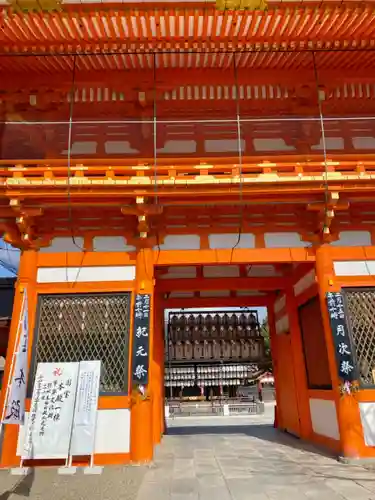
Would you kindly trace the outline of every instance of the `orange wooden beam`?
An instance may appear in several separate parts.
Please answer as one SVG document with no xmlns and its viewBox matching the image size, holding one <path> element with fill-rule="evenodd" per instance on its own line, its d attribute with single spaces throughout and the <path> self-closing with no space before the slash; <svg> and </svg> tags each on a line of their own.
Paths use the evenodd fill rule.
<svg viewBox="0 0 375 500">
<path fill-rule="evenodd" d="M 269 290 L 275 291 L 279 289 L 283 289 L 287 286 L 289 282 L 287 278 L 271 277 L 273 278 L 268 277 L 264 278 L 213 278 L 191 279 L 175 279 L 161 280 L 157 281 L 156 286 L 158 292 L 179 291 L 223 290 Z"/>
<path fill-rule="evenodd" d="M 230 307 L 267 307 L 270 302 L 270 298 L 267 296 L 249 296 L 247 297 L 231 297 L 199 298 L 188 298 L 184 299 L 174 298 L 165 299 L 162 306 L 166 309 L 173 308 L 179 309 L 186 308 L 210 308 L 223 307 L 221 308 Z"/>
<path fill-rule="evenodd" d="M 313 69 L 293 69 L 286 72 L 276 66 L 271 69 L 258 69 L 254 72 L 249 72 L 247 68 L 238 68 L 236 78 L 232 65 L 224 69 L 218 67 L 208 68 L 194 68 L 193 72 L 189 67 L 169 68 L 157 68 L 156 72 L 157 82 L 157 91 L 163 92 L 181 85 L 185 87 L 191 85 L 222 85 L 251 85 L 281 85 L 291 88 L 297 88 L 305 84 L 310 85 L 314 76 Z M 29 80 L 25 81 L 19 73 L 12 72 L 10 64 L 9 72 L 4 74 L 2 81 L 2 89 L 5 93 L 4 102 L 12 95 L 17 98 L 17 102 L 22 99 L 29 103 L 28 93 L 48 99 L 55 100 L 58 96 L 67 94 L 71 91 L 72 81 L 67 72 L 57 67 L 53 74 L 47 80 L 41 75 L 37 73 Z M 108 71 L 91 71 L 87 70 L 76 72 L 75 89 L 92 88 L 101 87 L 110 84 L 112 91 L 124 92 L 124 87 L 132 91 L 134 99 L 142 86 L 149 94 L 149 99 L 153 100 L 153 90 L 150 84 L 154 77 L 154 70 L 148 66 L 137 72 L 125 72 L 116 68 Z M 362 84 L 368 84 L 375 83 L 375 71 L 369 67 L 368 71 L 362 69 L 355 72 L 344 72 L 339 69 L 323 69 L 319 71 L 319 79 L 320 85 L 327 85 Z M 110 58 L 114 60 L 115 56 L 107 53 L 106 57 L 98 55 L 94 56 L 97 61 Z M 141 54 L 138 56 L 146 62 L 149 55 Z M 30 56 L 31 60 L 37 62 L 39 58 Z M 289 99 L 285 96 L 280 96 L 278 100 Z M 88 61 L 90 56 L 80 56 Z M 51 62 L 55 60 L 55 56 L 50 56 Z M 102 101 L 96 101 L 104 105 L 109 104 Z M 117 106 L 125 101 L 120 101 L 113 106 Z M 91 100 L 87 100 L 85 104 L 90 105 Z M 44 62 L 48 64 L 48 55 Z M 129 94 L 124 97 L 129 101 Z M 46 94 L 44 93 L 50 89 L 54 89 Z M 242 101 L 241 106 L 245 103 L 246 99 Z M 279 62 L 284 63 L 282 57 Z"/>
<path fill-rule="evenodd" d="M 201 265 L 210 264 L 221 265 L 250 263 L 301 262 L 315 262 L 315 256 L 314 251 L 310 248 L 278 248 L 276 249 L 264 248 L 260 251 L 257 249 L 237 249 L 219 250 L 199 250 L 179 251 L 168 250 L 154 251 L 154 256 L 156 264 L 160 266 L 167 265 Z"/>
<path fill-rule="evenodd" d="M 73 185 L 70 190 L 70 200 L 94 199 L 98 197 L 124 200 L 124 195 L 133 199 L 138 196 L 148 197 L 153 200 L 157 197 L 162 204 L 190 206 L 188 205 L 227 204 L 238 203 L 240 190 L 242 197 L 242 203 L 254 203 L 291 202 L 297 200 L 311 202 L 316 197 L 321 197 L 325 191 L 322 174 L 302 183 L 300 179 L 283 182 L 281 177 L 280 180 L 261 178 L 254 182 L 234 183 L 229 176 L 224 183 L 217 183 L 214 178 L 201 181 L 197 179 L 176 184 L 164 184 L 159 182 L 155 185 L 151 179 L 149 183 L 139 183 L 131 182 L 122 185 L 100 184 L 93 184 L 89 181 L 84 185 Z M 67 199 L 68 195 L 67 185 L 63 186 L 57 185 L 52 188 L 41 181 L 39 187 L 34 180 L 26 184 L 8 186 L 7 182 L 0 185 L 0 196 L 14 198 L 21 198 L 35 201 L 42 198 Z M 337 179 L 329 181 L 333 185 L 336 191 L 357 199 L 364 198 L 370 198 L 374 189 L 375 181 L 370 176 L 349 180 L 344 177 L 341 181 Z"/>
<path fill-rule="evenodd" d="M 74 160 L 70 177 L 72 191 L 77 185 L 79 179 L 79 187 L 89 184 L 97 188 L 99 179 L 106 182 L 118 179 L 122 181 L 122 186 L 128 186 L 124 181 L 131 181 L 130 184 L 143 184 L 154 183 L 155 179 L 160 184 L 168 187 L 167 179 L 173 187 L 191 184 L 195 181 L 210 183 L 220 179 L 222 183 L 226 180 L 238 175 L 238 157 L 218 156 L 214 158 L 203 153 L 201 156 L 160 157 L 156 170 L 154 166 L 154 159 L 135 156 L 121 159 L 107 158 L 82 158 Z M 281 156 L 273 153 L 267 155 L 266 159 L 259 156 L 243 156 L 242 173 L 243 179 L 246 184 L 255 177 L 261 176 L 262 183 L 271 182 L 267 178 L 270 174 L 282 176 L 279 183 L 286 184 L 296 181 L 304 185 L 306 181 L 313 182 L 314 177 L 325 175 L 325 167 L 322 159 L 313 154 L 306 154 L 303 158 L 299 155 L 287 155 Z M 58 180 L 61 187 L 67 182 L 68 168 L 65 160 L 39 159 L 41 160 L 0 160 L 0 173 L 5 182 L 8 178 L 22 179 L 25 187 L 31 179 L 35 187 L 45 184 L 45 179 L 49 178 L 49 185 Z M 366 173 L 372 174 L 375 164 L 375 154 L 356 155 L 355 159 L 351 153 L 344 154 L 331 154 L 328 163 L 328 182 L 345 183 L 355 180 L 366 181 Z M 339 174 L 331 178 L 332 173 Z"/>
<path fill-rule="evenodd" d="M 147 171 L 153 171 L 153 158 L 139 156 L 115 158 L 102 157 L 98 158 L 82 156 L 78 158 L 72 157 L 71 162 L 72 172 L 80 171 L 85 172 L 95 172 L 95 175 L 110 170 L 116 173 L 116 167 L 120 167 L 119 172 L 127 168 L 129 172 L 142 170 Z M 67 174 L 67 160 L 63 158 L 43 158 L 35 159 L 21 158 L 5 159 L 0 159 L 1 175 L 10 176 L 17 172 L 25 174 L 29 173 L 42 175 L 46 171 L 56 172 L 60 178 Z M 264 156 L 260 159 L 259 155 L 248 155 L 243 157 L 243 167 L 250 166 L 261 168 L 266 167 L 270 168 L 276 163 L 293 169 L 296 165 L 308 168 L 308 172 L 324 171 L 324 165 L 322 154 L 311 153 L 307 159 L 305 154 L 281 154 L 276 152 L 272 157 L 272 162 L 268 160 L 264 161 Z M 193 173 L 203 169 L 214 170 L 216 165 L 226 168 L 234 167 L 238 162 L 238 158 L 235 154 L 222 156 L 210 154 L 204 157 L 200 163 L 194 158 L 193 163 L 190 156 L 179 155 L 164 158 L 157 166 L 160 170 L 171 168 L 182 171 L 189 167 Z M 334 171 L 338 167 L 345 167 L 345 174 L 350 167 L 364 168 L 369 167 L 374 169 L 375 153 L 348 153 L 344 151 L 340 153 L 333 153 L 329 155 L 329 171 Z M 270 123 L 279 122 L 279 118 L 273 118 Z"/>
</svg>

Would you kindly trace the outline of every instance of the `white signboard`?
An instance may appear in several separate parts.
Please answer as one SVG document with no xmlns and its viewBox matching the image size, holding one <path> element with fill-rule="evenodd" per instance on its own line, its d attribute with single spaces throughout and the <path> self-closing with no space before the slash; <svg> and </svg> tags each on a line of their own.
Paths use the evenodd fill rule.
<svg viewBox="0 0 375 500">
<path fill-rule="evenodd" d="M 25 406 L 27 382 L 28 344 L 29 337 L 28 320 L 28 307 L 27 292 L 25 288 L 24 293 L 23 306 L 19 326 L 20 330 L 19 341 L 15 355 L 14 369 L 7 397 L 7 402 L 3 422 L 5 424 L 24 424 Z"/>
<path fill-rule="evenodd" d="M 26 433 L 24 448 L 23 459 L 66 459 L 69 453 L 78 375 L 79 363 L 39 363 L 37 368 L 30 411 Z"/>
<path fill-rule="evenodd" d="M 94 453 L 95 441 L 95 435 L 97 416 L 101 365 L 101 361 L 84 361 L 79 363 L 79 371 L 75 409 L 71 444 L 70 455 L 91 455 Z"/>
</svg>

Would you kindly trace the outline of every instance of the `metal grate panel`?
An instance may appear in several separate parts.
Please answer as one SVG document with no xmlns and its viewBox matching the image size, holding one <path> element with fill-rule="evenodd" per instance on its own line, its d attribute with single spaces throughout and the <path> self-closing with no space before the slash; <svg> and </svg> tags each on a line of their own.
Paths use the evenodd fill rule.
<svg viewBox="0 0 375 500">
<path fill-rule="evenodd" d="M 32 379 L 34 379 L 37 363 L 42 362 L 76 362 L 86 360 L 102 360 L 102 366 L 100 388 L 101 393 L 128 393 L 128 357 L 130 322 L 130 292 L 121 294 L 41 295 L 39 299 L 38 318 L 36 332 L 37 341 L 34 347 Z"/>
<path fill-rule="evenodd" d="M 361 383 L 365 385 L 373 385 L 375 381 L 373 377 L 373 371 L 375 368 L 375 288 L 368 289 L 346 290 L 345 295 L 348 318 L 352 339 L 356 351 L 357 365 Z"/>
</svg>

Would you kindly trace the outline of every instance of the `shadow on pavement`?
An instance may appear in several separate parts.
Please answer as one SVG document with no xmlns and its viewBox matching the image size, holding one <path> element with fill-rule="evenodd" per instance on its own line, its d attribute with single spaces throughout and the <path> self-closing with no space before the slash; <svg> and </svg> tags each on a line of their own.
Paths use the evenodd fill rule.
<svg viewBox="0 0 375 500">
<path fill-rule="evenodd" d="M 375 493 L 375 479 L 363 465 L 359 464 L 346 464 L 337 462 L 337 456 L 328 450 L 319 448 L 309 443 L 300 440 L 299 438 L 287 433 L 276 429 L 269 424 L 229 425 L 201 425 L 197 426 L 191 425 L 183 425 L 180 420 L 179 425 L 175 427 L 168 427 L 168 436 L 190 436 L 217 435 L 215 436 L 226 435 L 243 435 L 268 442 L 317 455 L 316 462 L 311 460 L 305 461 L 304 456 L 300 455 L 291 458 L 287 455 L 282 458 L 268 457 L 266 452 L 263 458 L 258 459 L 267 461 L 267 475 L 280 474 L 276 466 L 280 465 L 280 461 L 284 467 L 290 465 L 290 470 L 283 468 L 282 475 L 296 477 L 300 475 L 314 476 L 317 480 L 322 479 L 327 480 L 331 479 L 345 483 L 352 481 L 357 484 L 360 480 L 363 484 L 370 483 L 373 487 Z M 325 458 L 332 459 L 332 462 L 319 462 L 319 456 Z M 297 471 L 294 467 L 295 463 L 307 470 L 301 470 Z"/>
<path fill-rule="evenodd" d="M 310 444 L 300 440 L 299 438 L 288 433 L 277 430 L 272 425 L 262 424 L 236 425 L 212 425 L 202 426 L 187 425 L 183 426 L 180 422 L 177 427 L 169 426 L 167 429 L 167 436 L 186 436 L 209 435 L 244 435 L 261 440 L 275 443 L 293 448 L 318 454 L 325 457 L 334 458 L 333 454 L 326 450 L 318 448 Z"/>
<path fill-rule="evenodd" d="M 31 497 L 31 489 L 34 482 L 35 476 L 35 469 L 31 467 L 29 474 L 24 477 L 9 490 L 5 492 L 0 495 L 0 500 L 8 500 L 11 495 L 16 495 L 22 497 Z"/>
</svg>

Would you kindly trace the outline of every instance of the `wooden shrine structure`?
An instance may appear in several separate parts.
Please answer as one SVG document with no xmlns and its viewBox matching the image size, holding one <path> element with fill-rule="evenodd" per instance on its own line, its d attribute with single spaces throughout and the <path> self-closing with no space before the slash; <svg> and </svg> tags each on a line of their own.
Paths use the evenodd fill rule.
<svg viewBox="0 0 375 500">
<path fill-rule="evenodd" d="M 265 354 L 264 338 L 261 333 L 257 310 L 243 309 L 235 312 L 223 309 L 211 313 L 198 310 L 194 311 L 190 310 L 172 311 L 168 313 L 167 332 L 165 343 L 165 363 L 164 390 L 166 398 L 176 397 L 187 398 L 200 396 L 208 398 L 216 398 L 221 399 L 236 394 L 240 385 L 247 385 L 265 370 L 256 364 L 266 365 L 268 361 Z"/>
<path fill-rule="evenodd" d="M 164 431 L 164 309 L 193 307 L 267 307 L 276 387 L 278 427 L 350 459 L 375 458 L 375 350 L 375 200 L 375 26 L 374 1 L 269 1 L 267 10 L 220 10 L 211 2 L 75 2 L 29 4 L 0 0 L 0 233 L 7 242 L 22 250 L 4 378 L 8 382 L 24 289 L 28 293 L 31 335 L 29 384 L 31 388 L 36 362 L 101 357 L 105 369 L 102 379 L 95 447 L 95 465 L 150 461 Z M 149 360 L 145 390 L 139 391 L 131 365 L 136 294 L 150 296 Z M 20 464 L 24 434 L 17 426 L 6 426 L 1 452 L 1 467 L 14 467 Z"/>
</svg>

